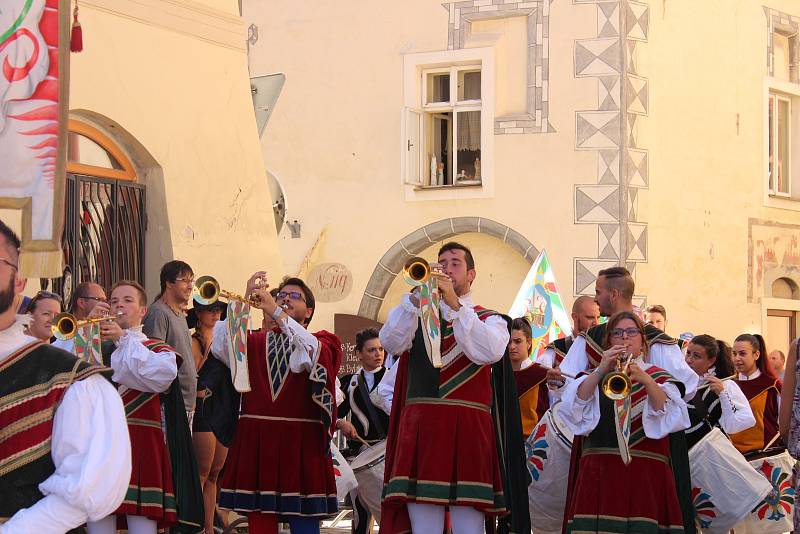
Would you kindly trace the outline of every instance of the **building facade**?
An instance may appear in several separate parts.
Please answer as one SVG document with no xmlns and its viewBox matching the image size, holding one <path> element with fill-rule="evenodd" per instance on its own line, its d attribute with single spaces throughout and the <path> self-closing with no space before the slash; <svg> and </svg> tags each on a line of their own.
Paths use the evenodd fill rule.
<svg viewBox="0 0 800 534">
<path fill-rule="evenodd" d="M 208 274 L 217 277 L 223 288 L 241 292 L 249 275 L 258 269 L 278 270 L 280 265 L 275 226 L 250 90 L 247 56 L 247 31 L 236 0 L 83 0 L 79 3 L 84 46 L 83 52 L 71 54 L 66 212 L 64 242 L 65 260 L 64 276 L 48 283 L 67 297 L 79 281 L 96 280 L 107 287 L 123 277 L 144 282 L 151 297 L 158 293 L 160 265 L 175 258 L 189 262 L 197 275 Z M 20 212 L 3 211 L 0 216 L 14 224 Z M 29 283 L 28 292 L 35 292 L 40 284 Z"/>
<path fill-rule="evenodd" d="M 287 225 L 278 233 L 284 272 L 305 274 L 327 294 L 316 315 L 317 326 L 332 328 L 334 313 L 348 313 L 382 321 L 406 287 L 397 275 L 411 253 L 433 258 L 439 244 L 452 238 L 473 246 L 477 262 L 476 301 L 506 312 L 537 252 L 546 248 L 564 300 L 592 293 L 599 269 L 623 264 L 636 274 L 638 305 L 661 303 L 667 308 L 670 334 L 707 332 L 728 340 L 742 332 L 765 332 L 771 345 L 784 350 L 796 332 L 800 279 L 797 239 L 800 222 L 800 88 L 798 81 L 800 5 L 794 0 L 755 1 L 506 0 L 343 2 L 252 0 L 243 3 L 243 16 L 261 37 L 249 48 L 252 74 L 282 72 L 287 80 L 261 142 L 268 171 L 278 179 L 285 194 Z"/>
</svg>

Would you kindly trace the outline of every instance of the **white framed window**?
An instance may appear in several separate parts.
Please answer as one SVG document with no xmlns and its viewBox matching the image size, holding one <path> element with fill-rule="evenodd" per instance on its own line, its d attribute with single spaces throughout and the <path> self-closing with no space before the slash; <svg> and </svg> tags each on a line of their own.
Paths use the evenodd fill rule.
<svg viewBox="0 0 800 534">
<path fill-rule="evenodd" d="M 792 108 L 792 102 L 789 97 L 770 91 L 768 102 L 768 187 L 769 195 L 790 198 L 791 196 L 791 186 Z"/>
<path fill-rule="evenodd" d="M 408 200 L 487 197 L 493 195 L 493 184 L 491 179 L 494 124 L 494 72 L 492 50 L 478 48 L 416 54 L 404 56 L 404 98 L 401 171 Z"/>
</svg>

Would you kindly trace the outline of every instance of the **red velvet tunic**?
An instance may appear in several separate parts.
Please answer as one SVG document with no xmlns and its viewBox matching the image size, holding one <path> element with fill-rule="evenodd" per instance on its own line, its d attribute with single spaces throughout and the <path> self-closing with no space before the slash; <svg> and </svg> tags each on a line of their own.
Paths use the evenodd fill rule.
<svg viewBox="0 0 800 534">
<path fill-rule="evenodd" d="M 289 368 L 289 358 L 292 348 L 284 334 L 256 332 L 248 335 L 248 367 L 252 390 L 242 395 L 241 413 L 234 439 L 230 449 L 221 488 L 221 507 L 247 513 L 256 512 L 315 517 L 325 517 L 337 511 L 337 495 L 329 446 L 332 424 L 336 420 L 335 381 L 341 360 L 340 342 L 334 335 L 324 331 L 314 334 L 320 342 L 319 359 L 311 372 L 292 373 Z"/>
</svg>

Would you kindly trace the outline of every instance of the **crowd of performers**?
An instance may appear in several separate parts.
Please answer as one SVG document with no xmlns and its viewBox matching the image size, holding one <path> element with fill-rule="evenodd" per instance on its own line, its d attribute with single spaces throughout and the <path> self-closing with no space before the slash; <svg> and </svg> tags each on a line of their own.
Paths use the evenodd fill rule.
<svg viewBox="0 0 800 534">
<path fill-rule="evenodd" d="M 692 488 L 695 469 L 689 460 L 713 438 L 742 456 L 764 454 L 779 446 L 800 453 L 800 410 L 795 399 L 797 347 L 770 358 L 760 335 L 741 334 L 730 345 L 707 334 L 679 341 L 665 334 L 666 310 L 650 307 L 644 323 L 633 307 L 634 282 L 628 270 L 618 266 L 598 273 L 595 298 L 579 297 L 572 308 L 574 336 L 555 341 L 537 361 L 531 360 L 532 326 L 524 319 L 512 319 L 473 302 L 471 287 L 478 271 L 469 248 L 450 242 L 440 249 L 434 276 L 440 296 L 440 366 L 432 361 L 421 322 L 419 289 L 405 293 L 380 330 L 368 329 L 357 334 L 358 372 L 337 378 L 342 361 L 341 342 L 329 331 L 309 332 L 315 306 L 313 293 L 301 279 L 287 277 L 275 289 L 265 285 L 266 272 L 257 272 L 246 282 L 245 298 L 264 313 L 262 329 L 234 337 L 223 303 L 190 305 L 195 277 L 189 264 L 172 260 L 161 269 L 161 293 L 152 301 L 136 281 L 120 281 L 107 291 L 95 283 L 78 286 L 69 309 L 78 321 L 100 317 L 102 363 L 78 358 L 74 341 L 51 341 L 53 318 L 63 309 L 59 296 L 45 291 L 23 300 L 25 281 L 18 272 L 19 238 L 0 220 L 0 533 L 52 533 L 84 528 L 90 533 L 213 532 L 218 510 L 231 510 L 248 518 L 249 532 L 275 534 L 285 522 L 293 534 L 320 533 L 320 521 L 339 510 L 331 440 L 337 429 L 346 437 L 348 459 L 385 446 L 382 485 L 352 491 L 353 532 L 367 533 L 376 519 L 384 533 L 581 532 L 681 533 L 702 531 L 710 525 Z M 555 460 L 556 448 L 536 453 L 548 423 L 570 436 L 555 480 L 539 498 L 531 459 Z M 766 494 L 756 491 L 755 503 L 737 502 L 738 521 Z M 770 363 L 790 369 L 783 382 Z"/>
</svg>

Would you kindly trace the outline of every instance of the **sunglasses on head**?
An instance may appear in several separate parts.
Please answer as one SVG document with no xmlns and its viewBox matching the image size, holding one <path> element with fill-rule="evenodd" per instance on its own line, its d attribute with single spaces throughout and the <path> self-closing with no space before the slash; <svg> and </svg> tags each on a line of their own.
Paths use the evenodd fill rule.
<svg viewBox="0 0 800 534">
<path fill-rule="evenodd" d="M 33 297 L 32 301 L 36 301 L 44 299 L 52 299 L 56 300 L 60 303 L 62 303 L 62 297 L 55 293 L 49 291 L 41 290 Z"/>
</svg>

